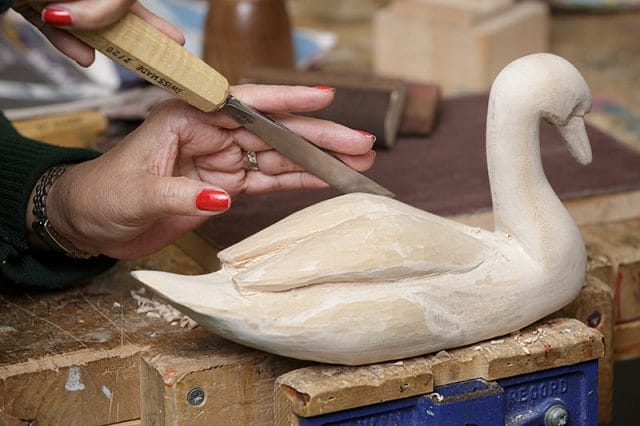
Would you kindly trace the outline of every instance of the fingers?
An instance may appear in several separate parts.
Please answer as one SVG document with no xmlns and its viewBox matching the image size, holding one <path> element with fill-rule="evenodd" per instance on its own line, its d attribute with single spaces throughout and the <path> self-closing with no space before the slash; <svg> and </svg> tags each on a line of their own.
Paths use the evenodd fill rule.
<svg viewBox="0 0 640 426">
<path fill-rule="evenodd" d="M 105 27 L 115 22 L 128 11 L 135 0 L 78 0 L 76 1 L 59 1 L 61 2 L 50 1 L 42 2 L 44 7 L 42 14 L 43 21 L 50 24 L 78 30 L 91 30 Z"/>
<path fill-rule="evenodd" d="M 129 11 L 146 21 L 179 43 L 184 45 L 184 37 L 177 28 L 155 15 L 135 0 L 76 0 L 78 1 L 56 2 L 47 3 L 42 12 L 42 20 L 51 25 L 78 30 L 92 30 L 104 28 L 114 23 Z"/>
<path fill-rule="evenodd" d="M 230 92 L 234 97 L 260 111 L 269 113 L 282 112 L 304 112 L 317 110 L 326 107 L 333 101 L 335 93 L 334 89 L 321 86 L 317 87 L 264 85 L 248 84 L 230 87 Z"/>
<path fill-rule="evenodd" d="M 50 26 L 44 23 L 41 18 L 41 14 L 27 4 L 20 3 L 13 7 L 18 12 L 33 25 L 41 31 L 58 50 L 75 61 L 80 65 L 86 67 L 92 64 L 95 58 L 95 50 L 67 32 Z"/>
<path fill-rule="evenodd" d="M 293 190 L 300 189 L 326 188 L 330 186 L 320 179 L 306 172 L 297 172 L 287 173 L 275 176 L 269 176 L 257 171 L 255 172 L 247 172 L 245 180 L 245 186 L 242 192 L 249 195 L 255 195 L 267 193 Z"/>
<path fill-rule="evenodd" d="M 355 130 L 334 122 L 307 117 L 302 117 L 284 114 L 276 114 L 273 117 L 293 132 L 312 142 L 322 148 L 336 153 L 352 155 L 361 155 L 371 150 L 376 140 L 375 136 L 368 132 L 361 130 Z"/>
<path fill-rule="evenodd" d="M 322 86 L 315 87 L 293 86 L 263 85 L 239 85 L 231 88 L 231 93 L 241 101 L 271 116 L 294 132 L 323 148 L 339 153 L 351 155 L 360 155 L 370 150 L 375 142 L 375 137 L 367 132 L 357 131 L 333 122 L 287 114 L 291 112 L 302 112 L 311 111 L 323 108 L 330 104 L 334 97 L 336 90 Z M 267 148 L 265 143 L 251 133 L 239 129 L 237 139 L 245 150 L 261 151 Z"/>
<path fill-rule="evenodd" d="M 375 141 L 375 136 L 365 131 L 355 130 L 334 122 L 314 118 L 283 114 L 271 114 L 272 117 L 284 125 L 294 133 L 322 148 L 339 154 L 356 155 L 362 155 L 371 150 Z M 235 141 L 246 151 L 263 151 L 272 148 L 267 143 L 246 129 L 238 127 L 233 130 Z"/>
<path fill-rule="evenodd" d="M 181 45 L 185 44 L 185 38 L 178 28 L 169 22 L 159 17 L 147 9 L 138 2 L 136 1 L 131 7 L 131 11 L 137 16 L 150 24 L 163 33 L 168 36 Z"/>
<path fill-rule="evenodd" d="M 95 53 L 94 49 L 67 33 L 65 29 L 82 30 L 93 30 L 103 28 L 117 21 L 129 10 L 180 44 L 184 44 L 185 38 L 178 29 L 168 22 L 155 15 L 134 0 L 83 0 L 60 2 L 52 2 L 48 0 L 35 0 L 45 8 L 39 14 L 27 4 L 20 3 L 14 8 L 18 11 L 44 34 L 58 50 L 81 65 L 86 67 L 92 64 L 95 58 Z"/>
<path fill-rule="evenodd" d="M 239 154 L 234 157 L 235 167 L 210 167 L 210 164 L 206 164 L 207 159 L 201 159 L 195 163 L 199 170 L 198 176 L 204 181 L 214 183 L 227 191 L 233 196 L 243 193 L 250 194 L 260 194 L 275 191 L 285 191 L 306 188 L 324 188 L 329 186 L 316 176 L 304 171 L 289 160 L 274 151 L 256 153 L 258 170 L 250 170 L 247 160 L 238 160 Z M 345 161 L 351 167 L 359 171 L 367 170 L 372 164 L 376 153 L 372 153 L 365 156 L 350 158 Z"/>
<path fill-rule="evenodd" d="M 257 166 L 260 172 L 266 175 L 279 175 L 285 173 L 305 171 L 304 169 L 286 157 L 274 150 L 266 150 L 268 151 L 256 152 L 256 160 Z M 362 155 L 336 155 L 339 159 L 357 171 L 367 171 L 372 165 L 375 158 L 375 151 L 369 151 Z M 245 169 L 249 169 L 248 165 L 248 161 L 245 161 Z"/>
<path fill-rule="evenodd" d="M 84 67 L 90 66 L 95 61 L 95 50 L 91 47 L 70 34 L 68 32 L 51 27 L 46 26 L 41 29 L 42 32 L 52 44 L 55 47 L 62 53 L 73 60 L 80 65 Z"/>
</svg>

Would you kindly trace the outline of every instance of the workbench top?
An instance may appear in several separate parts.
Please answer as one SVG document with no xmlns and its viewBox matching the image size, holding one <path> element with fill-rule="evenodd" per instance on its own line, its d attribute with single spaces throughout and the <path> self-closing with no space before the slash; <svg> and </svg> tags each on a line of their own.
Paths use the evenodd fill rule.
<svg viewBox="0 0 640 426">
<path fill-rule="evenodd" d="M 273 395 L 275 382 L 280 377 L 280 387 L 293 386 L 308 390 L 312 397 L 304 407 L 295 407 L 296 400 L 281 400 L 277 409 L 308 414 L 320 409 L 327 411 L 324 395 L 331 392 L 343 395 L 333 403 L 364 404 L 369 400 L 358 401 L 357 385 L 364 386 L 363 378 L 376 376 L 375 392 L 366 394 L 370 398 L 393 399 L 432 390 L 433 386 L 478 377 L 490 380 L 592 360 L 602 356 L 603 346 L 601 333 L 576 320 L 556 319 L 536 324 L 520 332 L 475 345 L 414 359 L 362 367 L 336 367 L 284 358 L 234 344 L 199 327 L 187 329 L 173 321 L 138 311 L 139 303 L 131 294 L 141 288 L 129 274 L 132 269 L 145 268 L 163 269 L 183 273 L 201 273 L 202 269 L 176 246 L 170 246 L 157 254 L 138 261 L 121 262 L 111 271 L 78 288 L 56 292 L 1 294 L 3 308 L 0 314 L 0 423 L 13 425 L 30 418 L 42 424 L 58 424 L 65 419 L 76 418 L 79 425 L 108 424 L 140 419 L 161 424 L 172 421 L 183 424 L 204 419 L 211 423 L 230 421 L 234 424 L 269 424 L 274 417 Z M 324 377 L 341 376 L 331 385 L 320 380 L 314 384 L 307 381 L 314 373 Z M 396 387 L 398 381 L 415 384 Z M 198 404 L 197 391 L 203 396 Z"/>
</svg>

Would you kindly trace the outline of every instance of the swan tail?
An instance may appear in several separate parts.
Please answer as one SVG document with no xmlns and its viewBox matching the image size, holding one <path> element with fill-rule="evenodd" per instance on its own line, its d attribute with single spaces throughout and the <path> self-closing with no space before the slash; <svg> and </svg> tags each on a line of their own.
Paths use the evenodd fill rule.
<svg viewBox="0 0 640 426">
<path fill-rule="evenodd" d="M 132 276 L 155 293 L 159 295 L 176 308 L 196 320 L 194 312 L 204 315 L 213 316 L 224 316 L 238 312 L 245 307 L 245 300 L 236 290 L 228 271 L 222 270 L 209 274 L 188 276 L 158 271 L 146 270 L 133 271 Z"/>
</svg>

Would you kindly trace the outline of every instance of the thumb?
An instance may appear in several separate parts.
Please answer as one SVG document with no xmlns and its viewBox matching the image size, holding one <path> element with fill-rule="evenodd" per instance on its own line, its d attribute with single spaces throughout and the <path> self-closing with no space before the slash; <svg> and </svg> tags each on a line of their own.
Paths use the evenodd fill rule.
<svg viewBox="0 0 640 426">
<path fill-rule="evenodd" d="M 219 214 L 229 209 L 231 202 L 231 197 L 226 191 L 216 186 L 196 180 L 192 180 L 185 177 L 154 177 L 151 190 L 146 193 L 151 194 L 147 208 L 153 209 L 149 214 L 165 216 L 176 215 L 190 216 Z"/>
</svg>

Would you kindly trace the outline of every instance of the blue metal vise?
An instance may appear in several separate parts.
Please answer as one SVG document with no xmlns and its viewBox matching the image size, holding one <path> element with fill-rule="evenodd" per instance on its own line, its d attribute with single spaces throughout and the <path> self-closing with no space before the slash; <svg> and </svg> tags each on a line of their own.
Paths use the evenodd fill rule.
<svg viewBox="0 0 640 426">
<path fill-rule="evenodd" d="M 550 426 L 597 425 L 598 415 L 598 398 L 597 393 L 598 375 L 597 360 L 525 374 L 489 382 L 479 379 L 435 387 L 431 393 L 333 413 L 299 419 L 300 426 L 414 426 L 450 425 L 461 426 L 500 426 L 505 425 Z"/>
</svg>

